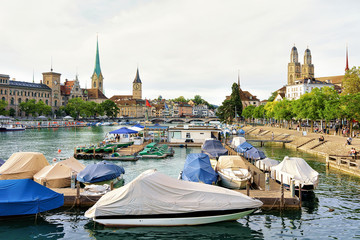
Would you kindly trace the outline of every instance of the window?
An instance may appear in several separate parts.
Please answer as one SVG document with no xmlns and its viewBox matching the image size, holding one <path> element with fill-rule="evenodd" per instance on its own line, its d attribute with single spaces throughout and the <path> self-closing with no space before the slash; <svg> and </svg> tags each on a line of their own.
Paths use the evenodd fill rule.
<svg viewBox="0 0 360 240">
<path fill-rule="evenodd" d="M 186 138 L 191 138 L 191 134 L 190 133 L 186 133 Z"/>
</svg>

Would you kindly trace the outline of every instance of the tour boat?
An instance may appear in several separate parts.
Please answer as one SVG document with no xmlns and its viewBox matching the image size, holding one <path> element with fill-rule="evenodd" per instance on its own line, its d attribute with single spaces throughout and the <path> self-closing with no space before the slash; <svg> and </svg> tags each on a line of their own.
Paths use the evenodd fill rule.
<svg viewBox="0 0 360 240">
<path fill-rule="evenodd" d="M 24 131 L 26 129 L 25 126 L 21 125 L 11 124 L 7 125 L 0 125 L 0 132 L 15 131 Z"/>
<path fill-rule="evenodd" d="M 241 193 L 213 185 L 192 182 L 175 179 L 154 170 L 147 170 L 132 181 L 124 186 L 107 193 L 98 200 L 98 202 L 85 212 L 85 217 L 91 218 L 96 222 L 108 226 L 132 227 L 141 226 L 175 226 L 196 225 L 235 220 L 250 214 L 264 204 L 259 200 L 251 198 Z"/>
</svg>

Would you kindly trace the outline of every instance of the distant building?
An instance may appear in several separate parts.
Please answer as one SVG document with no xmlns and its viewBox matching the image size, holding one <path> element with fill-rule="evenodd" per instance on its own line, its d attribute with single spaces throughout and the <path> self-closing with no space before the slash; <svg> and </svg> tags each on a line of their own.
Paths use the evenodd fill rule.
<svg viewBox="0 0 360 240">
<path fill-rule="evenodd" d="M 329 87 L 333 87 L 334 85 L 330 83 L 319 81 L 315 79 L 304 79 L 300 80 L 296 80 L 293 85 L 287 85 L 286 88 L 286 98 L 290 100 L 296 100 L 300 98 L 303 94 L 310 92 L 315 88 Z"/>
<path fill-rule="evenodd" d="M 192 106 L 186 103 L 179 103 L 178 108 L 178 113 L 179 117 L 186 116 L 191 116 L 193 113 Z"/>
<path fill-rule="evenodd" d="M 196 106 L 193 106 L 193 115 L 199 117 L 208 117 L 209 115 L 209 110 L 207 105 L 204 104 L 200 104 Z"/>
</svg>

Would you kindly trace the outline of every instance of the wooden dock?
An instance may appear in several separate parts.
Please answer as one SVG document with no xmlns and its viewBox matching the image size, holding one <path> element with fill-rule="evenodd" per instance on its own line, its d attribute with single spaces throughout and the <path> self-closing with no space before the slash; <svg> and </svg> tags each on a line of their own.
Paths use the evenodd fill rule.
<svg viewBox="0 0 360 240">
<path fill-rule="evenodd" d="M 291 140 L 287 140 L 275 139 L 246 139 L 247 142 L 260 142 L 260 145 L 263 146 L 264 146 L 265 143 L 274 142 L 279 143 L 283 143 L 283 144 L 292 142 Z"/>
</svg>

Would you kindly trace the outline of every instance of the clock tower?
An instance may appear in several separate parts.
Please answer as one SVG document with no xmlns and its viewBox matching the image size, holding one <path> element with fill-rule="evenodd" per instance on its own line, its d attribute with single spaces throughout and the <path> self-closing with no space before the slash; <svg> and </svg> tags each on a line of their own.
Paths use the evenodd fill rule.
<svg viewBox="0 0 360 240">
<path fill-rule="evenodd" d="M 52 90 L 51 103 L 52 108 L 58 109 L 61 105 L 61 97 L 60 82 L 60 78 L 61 74 L 59 73 L 53 72 L 51 68 L 51 72 L 46 72 L 41 74 L 43 74 L 43 84 L 47 85 Z"/>
<path fill-rule="evenodd" d="M 133 99 L 142 99 L 142 84 L 141 80 L 139 76 L 139 70 L 137 69 L 136 75 L 134 80 L 133 83 Z"/>
<path fill-rule="evenodd" d="M 294 84 L 296 79 L 300 79 L 301 77 L 301 67 L 299 62 L 298 61 L 298 55 L 297 48 L 294 46 L 291 51 L 290 59 L 290 63 L 288 63 L 288 78 L 287 85 L 292 85 Z"/>
</svg>

